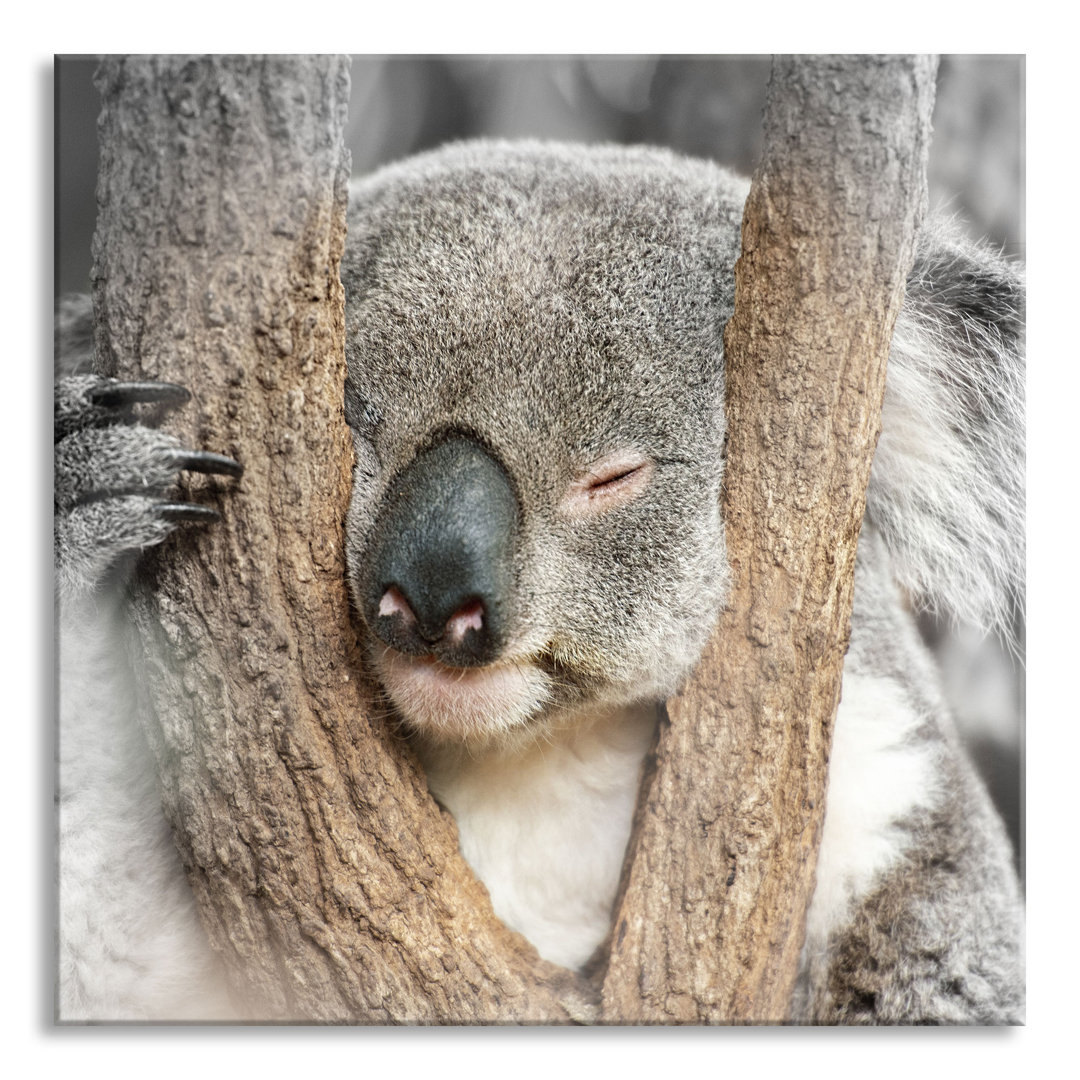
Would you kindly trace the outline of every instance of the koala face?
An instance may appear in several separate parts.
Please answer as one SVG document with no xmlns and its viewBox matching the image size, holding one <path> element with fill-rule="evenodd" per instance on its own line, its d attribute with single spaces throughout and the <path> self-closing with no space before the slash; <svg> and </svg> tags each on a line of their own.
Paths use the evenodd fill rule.
<svg viewBox="0 0 1080 1080">
<path fill-rule="evenodd" d="M 346 536 L 350 583 L 358 612 L 369 632 L 374 670 L 406 723 L 434 740 L 478 742 L 540 728 L 570 711 L 668 696 L 697 659 L 724 596 L 726 573 L 720 506 L 723 435 L 722 331 L 731 309 L 744 187 L 720 169 L 658 151 L 484 143 L 458 145 L 382 171 L 354 190 L 343 278 L 347 299 L 347 415 L 358 454 Z"/>
</svg>

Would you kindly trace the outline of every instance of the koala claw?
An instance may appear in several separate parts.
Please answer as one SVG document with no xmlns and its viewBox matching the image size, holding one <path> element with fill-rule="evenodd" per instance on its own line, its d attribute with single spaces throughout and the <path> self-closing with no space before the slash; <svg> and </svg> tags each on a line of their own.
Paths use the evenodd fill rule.
<svg viewBox="0 0 1080 1080">
<path fill-rule="evenodd" d="M 172 453 L 172 461 L 176 470 L 222 475 L 237 478 L 243 476 L 244 468 L 241 464 L 226 456 L 210 452 L 178 449 Z"/>
<path fill-rule="evenodd" d="M 58 442 L 75 431 L 112 426 L 118 423 L 130 423 L 136 420 L 134 406 L 142 404 L 160 406 L 163 410 L 179 406 L 190 400 L 192 394 L 184 387 L 175 383 L 142 381 L 119 381 L 92 374 L 67 377 L 56 382 L 54 406 L 54 441 Z"/>
<path fill-rule="evenodd" d="M 189 401 L 191 397 L 190 391 L 182 385 L 166 382 L 134 381 L 117 381 L 100 386 L 90 391 L 87 396 L 92 404 L 101 407 L 122 407 L 140 403 L 158 403 L 172 405 L 180 405 Z"/>
<path fill-rule="evenodd" d="M 221 515 L 212 507 L 200 504 L 190 503 L 163 503 L 158 505 L 157 512 L 160 517 L 166 521 L 173 523 L 184 523 L 209 524 L 221 520 Z"/>
</svg>

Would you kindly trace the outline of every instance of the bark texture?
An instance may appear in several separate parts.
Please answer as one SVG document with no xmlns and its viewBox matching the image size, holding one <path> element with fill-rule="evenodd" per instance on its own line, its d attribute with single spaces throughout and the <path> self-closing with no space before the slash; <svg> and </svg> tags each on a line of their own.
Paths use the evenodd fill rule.
<svg viewBox="0 0 1080 1080">
<path fill-rule="evenodd" d="M 624 1022 L 777 1022 L 787 1018 L 804 933 L 824 809 L 827 761 L 849 631 L 854 561 L 872 455 L 878 438 L 888 349 L 926 200 L 925 178 L 935 66 L 930 58 L 809 57 L 776 60 L 765 114 L 765 148 L 744 212 L 742 255 L 736 269 L 736 310 L 725 332 L 728 431 L 724 516 L 735 585 L 728 606 L 692 682 L 671 702 L 639 810 L 613 929 L 611 956 L 603 990 L 603 1017 Z"/>
<path fill-rule="evenodd" d="M 101 165 L 94 276 L 98 353 L 107 374 L 177 380 L 192 389 L 193 401 L 168 422 L 190 445 L 230 454 L 247 469 L 238 486 L 191 481 L 188 497 L 220 506 L 223 523 L 169 542 L 148 562 L 133 595 L 150 739 L 159 763 L 165 805 L 213 944 L 222 954 L 238 1006 L 250 1017 L 353 1022 L 566 1022 L 594 1015 L 581 980 L 545 961 L 494 917 L 486 893 L 458 854 L 453 823 L 433 804 L 409 750 L 386 731 L 363 683 L 346 594 L 342 536 L 353 452 L 343 414 L 344 320 L 339 265 L 344 243 L 348 158 L 342 140 L 348 91 L 347 63 L 340 58 L 152 58 L 112 60 L 102 66 Z"/>
</svg>

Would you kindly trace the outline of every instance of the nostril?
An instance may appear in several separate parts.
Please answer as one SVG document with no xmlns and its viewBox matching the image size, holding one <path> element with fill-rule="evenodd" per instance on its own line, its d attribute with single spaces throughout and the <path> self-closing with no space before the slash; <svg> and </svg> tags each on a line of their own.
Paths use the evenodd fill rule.
<svg viewBox="0 0 1080 1080">
<path fill-rule="evenodd" d="M 407 624 L 415 623 L 416 619 L 411 607 L 405 597 L 396 586 L 390 586 L 380 599 L 378 610 L 379 616 L 386 617 L 400 615 Z"/>
<path fill-rule="evenodd" d="M 397 649 L 416 655 L 427 655 L 438 639 L 441 630 L 433 634 L 425 629 L 413 604 L 402 589 L 392 584 L 381 594 L 375 613 L 377 617 L 373 628 L 377 636 L 386 643 Z"/>
<path fill-rule="evenodd" d="M 434 633 L 422 623 L 405 593 L 396 586 L 389 586 L 380 599 L 377 611 L 379 618 L 391 620 L 389 624 L 382 623 L 383 631 L 380 636 L 396 647 L 401 647 L 407 643 L 410 648 L 434 644 L 440 635 L 438 631 Z"/>
<path fill-rule="evenodd" d="M 483 631 L 484 625 L 484 603 L 478 599 L 473 599 L 462 605 L 447 621 L 445 631 L 446 637 L 449 643 L 456 645 L 462 642 L 467 632 L 471 629 L 479 633 Z"/>
</svg>

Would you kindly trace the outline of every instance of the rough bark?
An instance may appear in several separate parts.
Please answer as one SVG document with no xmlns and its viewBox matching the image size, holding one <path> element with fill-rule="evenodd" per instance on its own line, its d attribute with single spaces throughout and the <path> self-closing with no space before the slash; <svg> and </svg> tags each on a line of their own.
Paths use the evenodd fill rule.
<svg viewBox="0 0 1080 1080">
<path fill-rule="evenodd" d="M 220 507 L 222 524 L 168 543 L 144 567 L 133 596 L 143 666 L 148 734 L 159 763 L 164 799 L 211 940 L 223 957 L 239 1007 L 250 1017 L 366 1022 L 562 1022 L 591 1017 L 589 998 L 578 978 L 546 962 L 494 917 L 486 894 L 458 855 L 454 825 L 436 808 L 408 749 L 386 730 L 362 682 L 345 587 L 342 537 L 352 454 L 343 412 L 343 300 L 338 268 L 344 242 L 348 163 L 342 140 L 348 91 L 347 65 L 341 59 L 153 57 L 108 61 L 98 77 L 104 104 L 95 269 L 98 353 L 109 374 L 177 380 L 193 390 L 193 401 L 169 423 L 189 444 L 231 454 L 247 469 L 239 486 L 191 481 L 188 496 Z"/>
<path fill-rule="evenodd" d="M 615 919 L 602 1016 L 625 1022 L 776 1022 L 788 1017 L 822 825 L 828 754 L 849 630 L 854 560 L 872 455 L 878 438 L 887 353 L 925 203 L 925 171 L 935 64 L 930 58 L 812 58 L 776 60 L 765 115 L 765 146 L 744 214 L 742 255 L 736 270 L 736 312 L 725 332 L 728 426 L 724 519 L 735 584 L 727 609 L 691 684 L 671 702 L 639 811 Z"/>
</svg>

